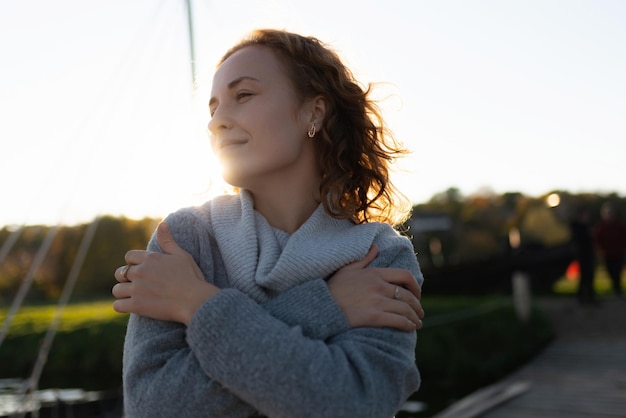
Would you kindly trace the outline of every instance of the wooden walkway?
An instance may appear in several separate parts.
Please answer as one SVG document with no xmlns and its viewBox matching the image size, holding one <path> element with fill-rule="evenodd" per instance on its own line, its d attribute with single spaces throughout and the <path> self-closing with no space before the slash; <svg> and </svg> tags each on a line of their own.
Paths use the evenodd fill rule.
<svg viewBox="0 0 626 418">
<path fill-rule="evenodd" d="M 603 300 L 600 306 L 582 308 L 572 299 L 547 299 L 536 302 L 553 320 L 557 337 L 553 342 L 528 364 L 497 384 L 477 391 L 438 414 L 436 418 L 530 418 L 534 417 L 549 418 L 607 418 L 626 417 L 626 300 L 611 299 Z"/>
</svg>

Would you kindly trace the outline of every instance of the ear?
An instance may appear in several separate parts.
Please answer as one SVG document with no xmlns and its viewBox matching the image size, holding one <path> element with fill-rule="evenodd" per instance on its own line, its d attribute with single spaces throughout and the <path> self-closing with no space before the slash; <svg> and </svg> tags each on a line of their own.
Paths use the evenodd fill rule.
<svg viewBox="0 0 626 418">
<path fill-rule="evenodd" d="M 308 105 L 310 112 L 310 116 L 309 123 L 315 122 L 319 130 L 323 125 L 326 114 L 327 106 L 327 101 L 325 97 L 320 95 L 314 97 L 309 101 Z"/>
</svg>

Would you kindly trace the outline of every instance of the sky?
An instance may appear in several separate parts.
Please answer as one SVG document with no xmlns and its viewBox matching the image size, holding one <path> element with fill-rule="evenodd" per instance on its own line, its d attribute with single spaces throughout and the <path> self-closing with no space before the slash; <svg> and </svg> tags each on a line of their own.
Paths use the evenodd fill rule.
<svg viewBox="0 0 626 418">
<path fill-rule="evenodd" d="M 197 88 L 193 90 L 187 4 L 185 0 L 0 0 L 0 178 L 2 194 L 0 225 L 75 223 L 108 214 L 132 217 L 162 217 L 179 208 L 200 203 L 223 191 L 218 162 L 211 154 L 206 128 L 209 119 L 207 105 L 214 66 L 223 53 L 253 28 L 270 27 L 315 36 L 336 50 L 362 83 L 377 83 L 376 92 L 391 130 L 413 153 L 399 163 L 394 179 L 400 190 L 415 203 L 425 202 L 435 194 L 456 186 L 463 194 L 519 192 L 536 197 L 552 191 L 626 194 L 624 166 L 626 143 L 626 2 L 619 0 L 473 0 L 343 0 L 241 0 L 233 1 L 191 0 L 194 50 Z"/>
</svg>

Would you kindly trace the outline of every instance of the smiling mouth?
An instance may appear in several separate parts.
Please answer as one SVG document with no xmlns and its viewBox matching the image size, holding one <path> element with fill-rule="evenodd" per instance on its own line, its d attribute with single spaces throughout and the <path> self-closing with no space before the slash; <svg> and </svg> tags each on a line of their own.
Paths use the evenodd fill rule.
<svg viewBox="0 0 626 418">
<path fill-rule="evenodd" d="M 230 148 L 248 143 L 244 140 L 227 140 L 222 142 L 219 145 L 219 150 L 223 150 L 227 148 Z"/>
</svg>

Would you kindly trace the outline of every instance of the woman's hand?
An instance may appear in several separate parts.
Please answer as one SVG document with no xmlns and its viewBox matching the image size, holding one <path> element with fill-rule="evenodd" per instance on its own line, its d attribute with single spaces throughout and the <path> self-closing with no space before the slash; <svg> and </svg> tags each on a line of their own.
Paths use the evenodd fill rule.
<svg viewBox="0 0 626 418">
<path fill-rule="evenodd" d="M 126 265 L 115 270 L 115 277 L 119 283 L 113 287 L 112 292 L 117 299 L 112 306 L 117 312 L 137 314 L 155 319 L 178 322 L 188 324 L 198 308 L 209 298 L 219 291 L 217 287 L 205 281 L 204 276 L 190 254 L 185 251 L 175 242 L 167 223 L 163 222 L 158 226 L 156 233 L 157 240 L 164 253 L 135 250 L 128 251 L 125 257 Z"/>
<path fill-rule="evenodd" d="M 342 310 L 352 327 L 389 327 L 405 331 L 412 331 L 421 328 L 424 314 L 421 304 L 421 288 L 409 271 L 401 269 L 367 267 L 376 257 L 378 250 L 374 244 L 370 250 L 362 260 L 350 264 L 337 271 L 328 281 L 328 287 L 333 297 Z"/>
</svg>

